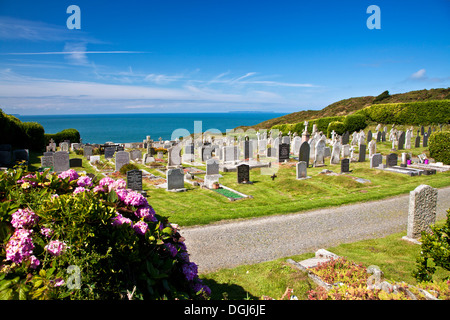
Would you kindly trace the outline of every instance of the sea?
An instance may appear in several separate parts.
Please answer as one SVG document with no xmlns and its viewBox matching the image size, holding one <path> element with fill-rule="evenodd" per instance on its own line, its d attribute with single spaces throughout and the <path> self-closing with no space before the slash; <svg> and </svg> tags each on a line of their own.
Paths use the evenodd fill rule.
<svg viewBox="0 0 450 320">
<path fill-rule="evenodd" d="M 149 135 L 154 142 L 160 138 L 164 140 L 172 140 L 179 137 L 208 131 L 225 134 L 226 132 L 240 126 L 251 126 L 270 119 L 285 115 L 288 113 L 260 112 L 230 112 L 226 113 L 152 113 L 130 114 L 88 114 L 66 115 L 14 115 L 23 122 L 36 122 L 42 125 L 46 133 L 54 134 L 65 129 L 73 128 L 79 131 L 83 143 L 100 144 L 107 142 L 121 143 L 136 142 L 142 142 Z"/>
</svg>

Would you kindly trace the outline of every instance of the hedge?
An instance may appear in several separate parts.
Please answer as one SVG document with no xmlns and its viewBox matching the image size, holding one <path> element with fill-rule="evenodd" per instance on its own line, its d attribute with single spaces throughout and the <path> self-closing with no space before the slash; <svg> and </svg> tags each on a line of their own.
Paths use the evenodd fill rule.
<svg viewBox="0 0 450 320">
<path fill-rule="evenodd" d="M 443 132 L 434 132 L 430 135 L 429 140 L 429 148 L 430 156 L 435 159 L 436 162 L 442 162 L 446 165 L 450 164 L 450 131 L 445 131 Z"/>
<path fill-rule="evenodd" d="M 329 124 L 327 131 L 327 137 L 330 138 L 331 138 L 331 134 L 333 130 L 339 135 L 341 135 L 345 133 L 346 132 L 346 128 L 343 122 L 339 121 L 334 121 Z"/>
<path fill-rule="evenodd" d="M 55 134 L 45 134 L 45 143 L 47 146 L 50 141 L 50 139 L 53 139 L 56 144 L 58 144 L 66 140 L 70 140 L 71 143 L 76 143 L 80 141 L 80 134 L 77 129 L 70 128 L 72 129 L 65 129 Z"/>
<path fill-rule="evenodd" d="M 450 122 L 450 100 L 432 100 L 428 101 L 424 101 L 404 103 L 376 104 L 358 111 L 354 114 L 363 114 L 371 121 L 378 123 L 408 125 L 422 125 L 445 124 Z"/>
<path fill-rule="evenodd" d="M 43 126 L 35 122 L 22 122 L 17 118 L 11 115 L 5 114 L 0 108 L 0 144 L 10 144 L 14 149 L 21 148 L 25 148 L 36 151 L 42 151 L 45 145 L 44 142 L 44 130 Z"/>
</svg>

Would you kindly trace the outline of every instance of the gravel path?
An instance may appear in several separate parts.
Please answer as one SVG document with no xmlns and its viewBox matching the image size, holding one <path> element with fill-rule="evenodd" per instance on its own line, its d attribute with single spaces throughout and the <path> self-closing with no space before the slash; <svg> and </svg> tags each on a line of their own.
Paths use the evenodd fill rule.
<svg viewBox="0 0 450 320">
<path fill-rule="evenodd" d="M 217 270 L 221 268 L 230 268 L 240 265 L 257 263 L 309 252 L 313 252 L 318 249 L 366 239 L 383 237 L 393 233 L 406 232 L 409 201 L 409 194 L 387 199 L 285 215 L 281 215 L 199 227 L 183 227 L 180 232 L 186 239 L 186 244 L 192 261 L 198 264 L 199 272 L 203 273 Z M 438 196 L 437 219 L 445 218 L 447 209 L 450 208 L 450 187 L 439 189 Z"/>
</svg>

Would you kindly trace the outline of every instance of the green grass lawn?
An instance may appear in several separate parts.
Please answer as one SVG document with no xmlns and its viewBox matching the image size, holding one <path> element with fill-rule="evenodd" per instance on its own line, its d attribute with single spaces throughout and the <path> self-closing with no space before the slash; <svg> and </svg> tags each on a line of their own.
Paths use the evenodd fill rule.
<svg viewBox="0 0 450 320">
<path fill-rule="evenodd" d="M 324 168 L 340 174 L 340 165 L 329 165 L 329 159 L 326 159 L 327 166 L 316 168 L 308 168 L 307 174 L 312 178 L 304 180 L 295 180 L 295 161 L 280 166 L 274 181 L 267 175 L 262 175 L 260 169 L 251 169 L 250 174 L 250 179 L 254 184 L 237 184 L 235 172 L 221 172 L 222 176 L 220 183 L 241 193 L 252 196 L 252 198 L 240 199 L 236 201 L 232 201 L 212 190 L 204 189 L 185 183 L 186 192 L 173 193 L 145 183 L 144 188 L 147 192 L 149 202 L 158 214 L 169 217 L 170 222 L 184 226 L 203 225 L 223 220 L 248 218 L 291 213 L 326 207 L 380 199 L 407 193 L 414 189 L 421 184 L 426 184 L 437 188 L 450 186 L 450 172 L 438 173 L 436 175 L 411 177 L 407 175 L 374 169 L 370 169 L 368 160 L 362 163 L 350 163 L 351 173 L 342 175 L 329 175 L 319 174 Z M 84 157 L 71 153 L 70 157 L 79 157 L 83 159 L 83 167 L 74 169 L 100 175 Z M 156 175 L 164 177 L 162 173 L 142 165 L 137 165 Z M 370 179 L 370 183 L 359 183 L 354 178 Z"/>
<path fill-rule="evenodd" d="M 251 265 L 244 265 L 230 269 L 224 269 L 211 273 L 200 275 L 204 282 L 211 288 L 212 294 L 211 299 L 216 300 L 224 299 L 224 294 L 229 300 L 259 299 L 264 295 L 277 299 L 281 297 L 287 288 L 294 289 L 294 294 L 300 299 L 305 301 L 308 297 L 308 291 L 316 287 L 315 283 L 303 272 L 286 262 L 287 258 L 298 262 L 313 257 L 314 253 L 303 254 Z M 418 284 L 416 280 L 411 274 L 416 267 L 416 260 L 422 247 L 401 239 L 407 232 L 394 234 L 384 238 L 366 240 L 353 243 L 343 244 L 326 249 L 336 254 L 362 264 L 366 267 L 373 265 L 377 265 L 384 274 L 384 279 L 390 282 L 405 282 L 412 285 Z M 434 279 L 441 280 L 450 277 L 450 272 L 438 267 Z M 437 224 L 443 224 L 443 220 Z"/>
</svg>

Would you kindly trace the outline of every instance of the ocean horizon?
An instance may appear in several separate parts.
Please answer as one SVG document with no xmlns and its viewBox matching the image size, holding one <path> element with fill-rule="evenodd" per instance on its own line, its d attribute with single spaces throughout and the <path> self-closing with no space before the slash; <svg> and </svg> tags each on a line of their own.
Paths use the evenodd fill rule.
<svg viewBox="0 0 450 320">
<path fill-rule="evenodd" d="M 161 136 L 162 140 L 171 140 L 173 132 L 178 129 L 175 137 L 183 136 L 189 134 L 217 130 L 223 134 L 230 130 L 240 126 L 249 126 L 288 114 L 289 113 L 261 112 L 236 112 L 222 113 L 157 113 L 115 114 L 78 114 L 56 115 L 14 115 L 23 122 L 36 122 L 42 125 L 46 133 L 53 134 L 71 128 L 79 130 L 83 143 L 100 144 L 110 141 L 115 143 L 142 142 L 149 135 L 154 140 L 158 140 Z"/>
</svg>

